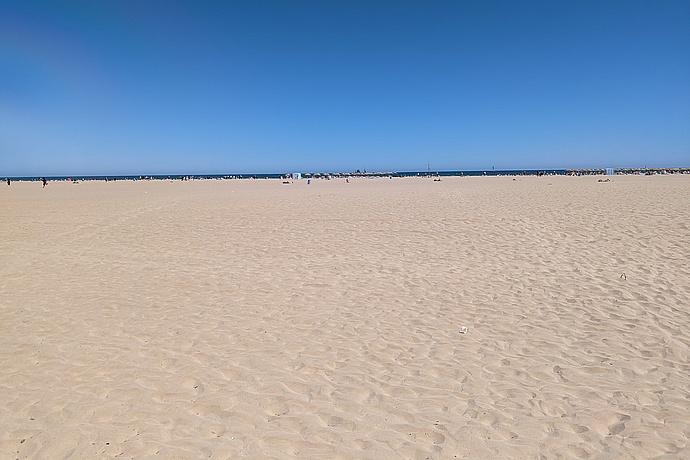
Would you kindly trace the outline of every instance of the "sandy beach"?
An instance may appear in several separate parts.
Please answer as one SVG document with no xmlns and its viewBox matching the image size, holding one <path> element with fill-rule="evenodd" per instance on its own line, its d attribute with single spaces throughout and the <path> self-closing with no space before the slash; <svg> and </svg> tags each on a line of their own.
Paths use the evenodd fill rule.
<svg viewBox="0 0 690 460">
<path fill-rule="evenodd" d="M 119 458 L 350 458 L 354 459 L 497 458 L 690 458 L 690 175 L 614 176 L 609 183 L 597 182 L 602 177 L 542 177 L 394 178 L 315 180 L 283 184 L 280 180 L 88 182 L 13 183 L 0 189 L 0 459 Z"/>
</svg>

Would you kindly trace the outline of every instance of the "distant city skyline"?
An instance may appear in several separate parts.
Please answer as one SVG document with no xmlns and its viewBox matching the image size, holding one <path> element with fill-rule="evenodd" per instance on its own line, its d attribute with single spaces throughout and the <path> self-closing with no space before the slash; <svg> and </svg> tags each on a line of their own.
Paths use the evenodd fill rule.
<svg viewBox="0 0 690 460">
<path fill-rule="evenodd" d="M 0 0 L 0 176 L 239 174 L 290 172 L 417 171 L 484 170 L 690 167 L 690 1 L 585 1 L 572 2 L 502 1 L 368 2 L 266 1 L 210 2 L 122 1 L 72 2 Z"/>
</svg>

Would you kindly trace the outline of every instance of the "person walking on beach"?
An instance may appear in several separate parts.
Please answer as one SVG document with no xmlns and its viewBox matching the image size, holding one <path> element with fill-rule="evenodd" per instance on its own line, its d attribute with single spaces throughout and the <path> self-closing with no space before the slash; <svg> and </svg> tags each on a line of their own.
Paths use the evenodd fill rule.
<svg viewBox="0 0 690 460">
<path fill-rule="evenodd" d="M 11 180 L 12 179 L 8 178 L 6 180 L 8 186 L 10 186 L 11 182 Z"/>
<path fill-rule="evenodd" d="M 41 180 L 42 180 L 43 188 L 45 188 L 47 184 L 47 180 L 44 176 Z"/>
</svg>

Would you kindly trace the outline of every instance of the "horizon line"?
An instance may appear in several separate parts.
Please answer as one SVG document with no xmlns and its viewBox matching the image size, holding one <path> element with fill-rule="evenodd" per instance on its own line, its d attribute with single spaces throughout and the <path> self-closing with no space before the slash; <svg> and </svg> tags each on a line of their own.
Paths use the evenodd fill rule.
<svg viewBox="0 0 690 460">
<path fill-rule="evenodd" d="M 158 178 L 189 177 L 213 177 L 217 178 L 228 177 L 240 177 L 245 178 L 265 176 L 284 176 L 296 173 L 304 175 L 363 175 L 414 174 L 425 175 L 439 173 L 490 173 L 494 174 L 503 172 L 508 173 L 533 172 L 586 172 L 605 171 L 609 169 L 620 172 L 625 171 L 690 171 L 690 167 L 676 166 L 670 167 L 666 166 L 652 167 L 608 167 L 586 168 L 522 168 L 500 169 L 491 168 L 475 169 L 449 169 L 427 170 L 392 170 L 386 171 L 382 170 L 372 171 L 361 170 L 349 171 L 311 171 L 307 172 L 296 170 L 289 172 L 255 172 L 233 173 L 125 173 L 104 174 L 100 173 L 94 174 L 26 174 L 0 175 L 5 178 L 69 178 L 73 177 L 82 178 L 106 178 L 110 177 L 117 178 L 139 178 L 154 177 Z"/>
</svg>

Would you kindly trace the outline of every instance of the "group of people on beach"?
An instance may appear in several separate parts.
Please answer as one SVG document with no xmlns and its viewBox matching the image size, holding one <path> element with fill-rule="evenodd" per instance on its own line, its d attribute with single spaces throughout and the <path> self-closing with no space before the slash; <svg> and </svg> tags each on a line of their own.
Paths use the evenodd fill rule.
<svg viewBox="0 0 690 460">
<path fill-rule="evenodd" d="M 44 177 L 43 177 L 40 179 L 42 183 L 42 187 L 45 188 L 47 184 L 47 179 Z M 7 177 L 6 180 L 7 186 L 11 186 L 11 178 Z"/>
</svg>

